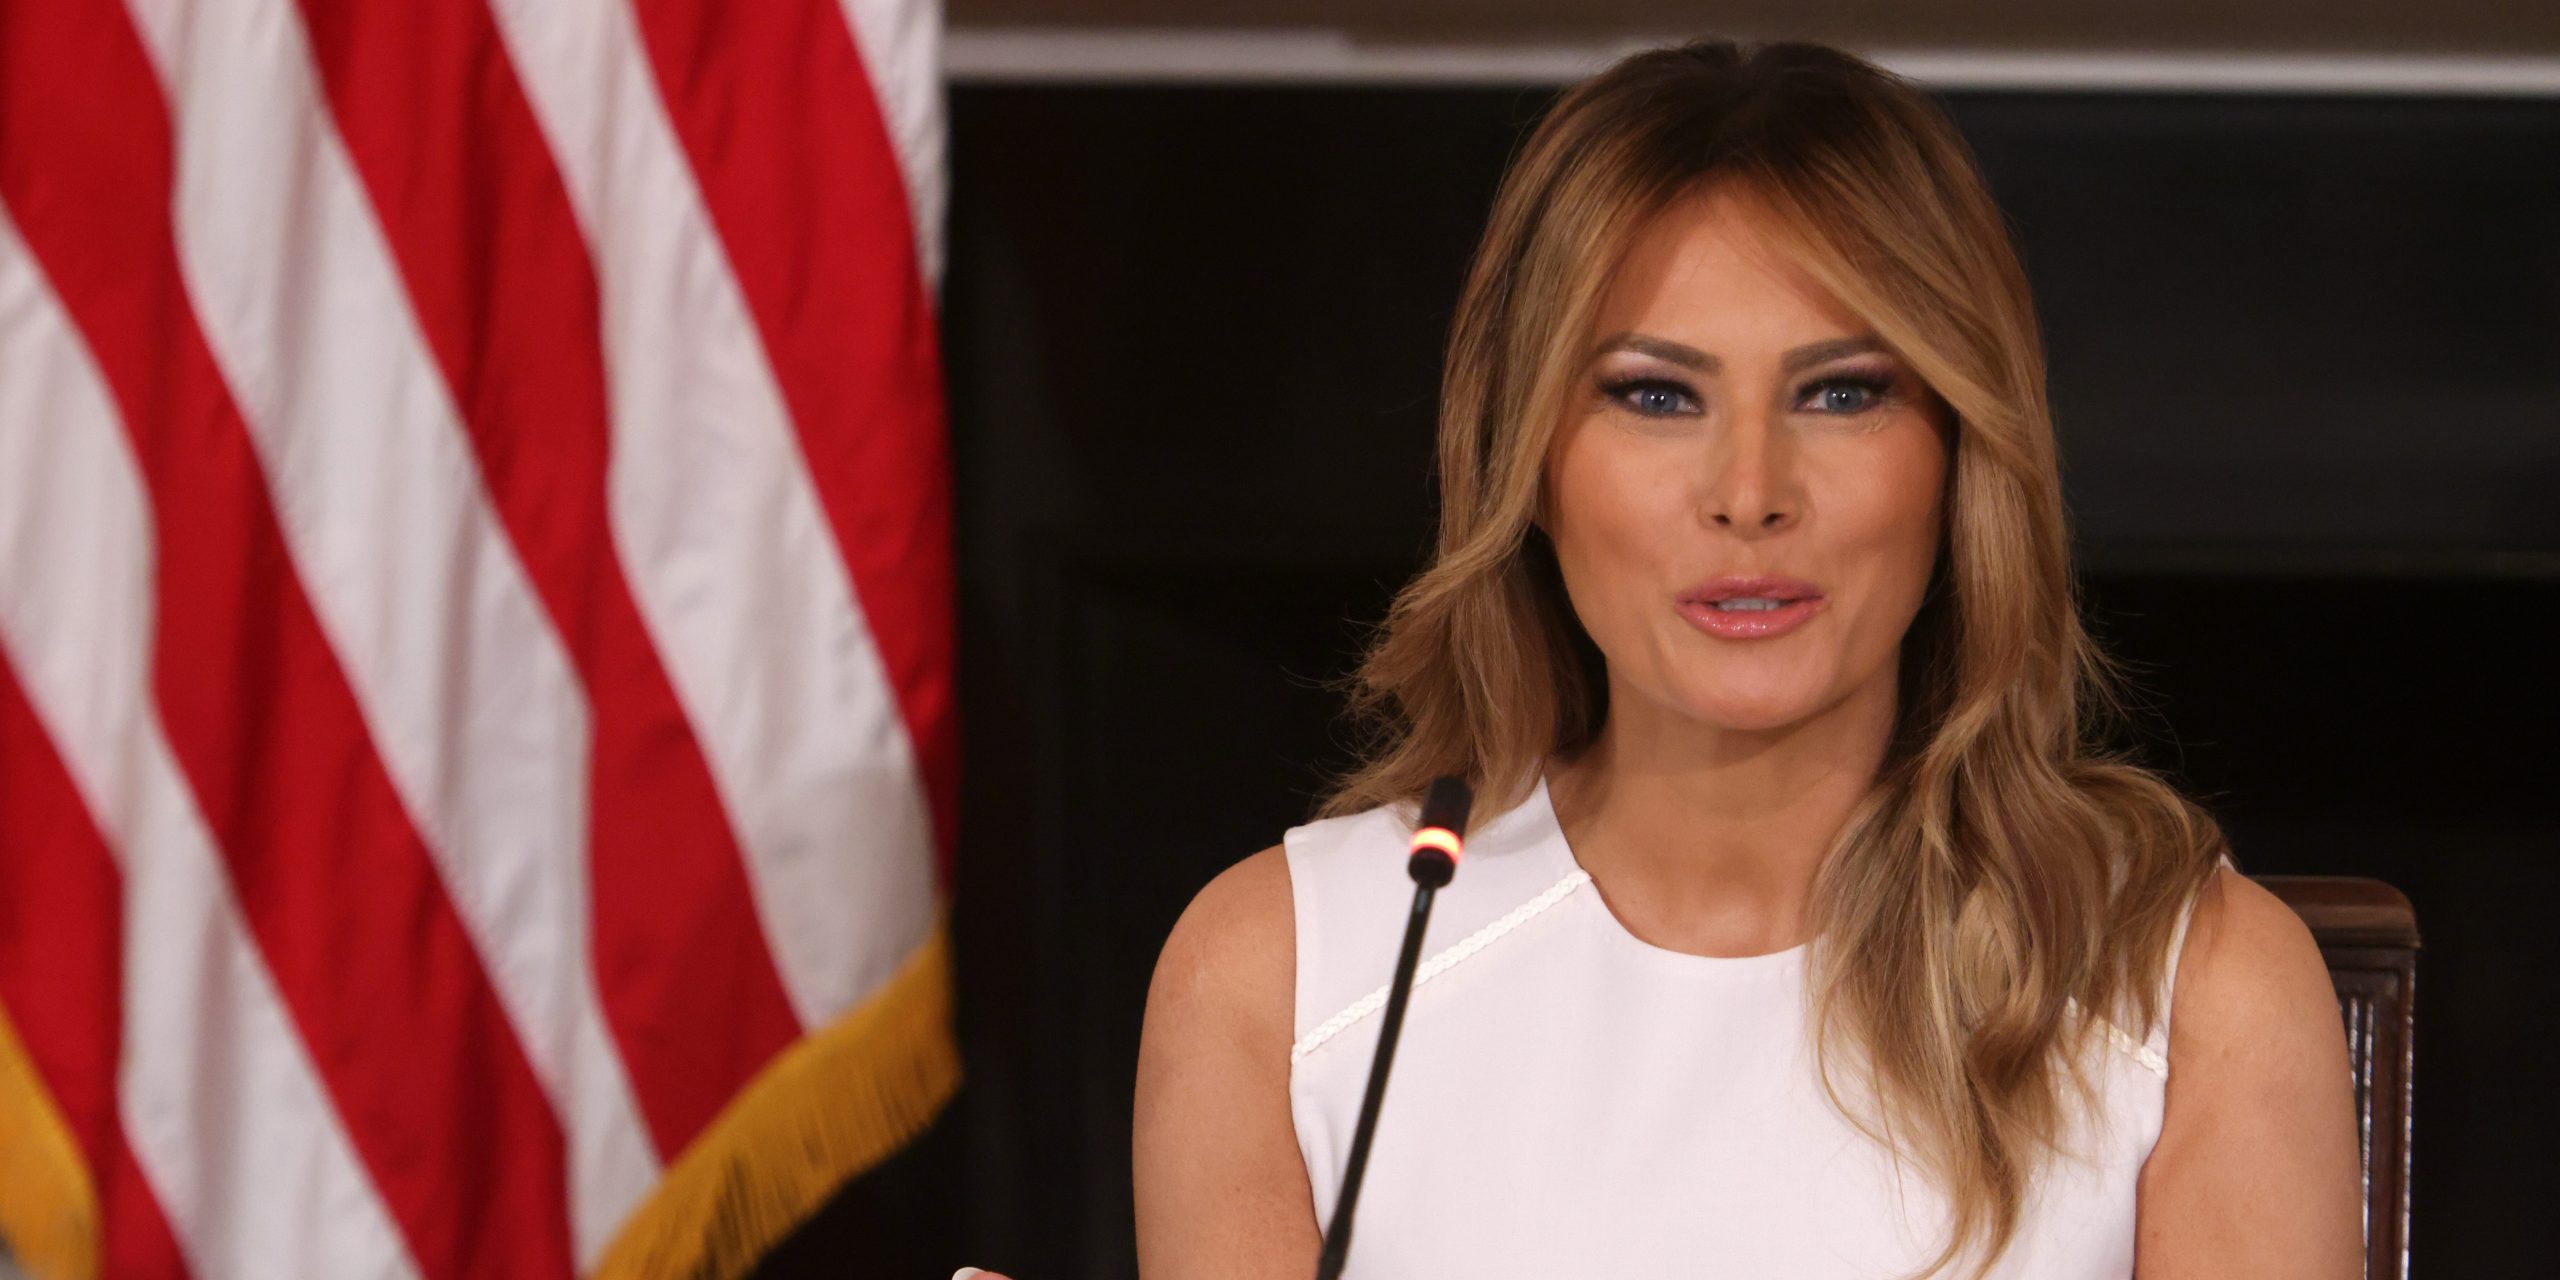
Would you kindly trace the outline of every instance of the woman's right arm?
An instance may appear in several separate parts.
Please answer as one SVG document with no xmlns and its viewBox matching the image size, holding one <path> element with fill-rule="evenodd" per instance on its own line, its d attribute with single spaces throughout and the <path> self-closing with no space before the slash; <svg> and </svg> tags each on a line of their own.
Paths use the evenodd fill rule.
<svg viewBox="0 0 2560 1280">
<path fill-rule="evenodd" d="M 1196 894 L 1164 942 L 1147 997 L 1136 1078 L 1133 1148 L 1136 1229 L 1140 1280 L 1302 1280 L 1313 1273 L 1321 1244 L 1309 1181 L 1292 1125 L 1288 1087 L 1294 1027 L 1295 941 L 1290 879 L 1282 846 L 1274 845 L 1227 868 Z"/>
</svg>

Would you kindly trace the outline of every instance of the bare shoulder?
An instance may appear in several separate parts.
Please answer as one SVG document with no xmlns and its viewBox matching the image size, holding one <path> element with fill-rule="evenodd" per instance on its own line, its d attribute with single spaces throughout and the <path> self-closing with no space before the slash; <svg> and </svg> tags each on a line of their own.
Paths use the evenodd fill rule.
<svg viewBox="0 0 2560 1280">
<path fill-rule="evenodd" d="M 1274 844 L 1225 868 L 1196 893 L 1166 938 L 1151 982 L 1150 1008 L 1162 1004 L 1201 1005 L 1194 1012 L 1217 1019 L 1267 1047 L 1276 1042 L 1284 1057 L 1294 1023 L 1295 945 L 1292 887 L 1283 845 Z"/>
<path fill-rule="evenodd" d="M 2343 1029 L 2328 968 L 2308 927 L 2276 894 L 2227 866 L 2219 869 L 2198 898 L 2179 961 L 2171 1014 L 2172 1050 L 2207 1051 L 2216 1058 L 2248 1048 L 2264 1031 L 2338 1031 L 2343 1052 Z M 2181 1045 L 2180 1032 L 2192 1032 Z M 2325 1042 L 2325 1034 L 2307 1038 Z"/>
<path fill-rule="evenodd" d="M 2245 1274 L 2291 1280 L 2344 1280 L 2362 1273 L 2359 1149 L 2344 1026 L 2326 965 L 2307 926 L 2281 899 L 2235 870 L 2220 869 L 2198 899 L 2178 964 L 2170 1018 L 2169 1069 L 2162 1133 L 2141 1175 L 2137 1254 L 2142 1280 Z"/>
<path fill-rule="evenodd" d="M 1320 1243 L 1310 1183 L 1297 1144 L 1289 1103 L 1289 1052 L 1294 1026 L 1294 925 L 1292 889 L 1283 846 L 1276 845 L 1244 858 L 1212 878 L 1190 902 L 1165 939 L 1147 995 L 1135 1089 L 1133 1163 L 1139 1270 L 1142 1278 L 1208 1275 L 1254 1278 L 1304 1275 L 1314 1267 Z"/>
</svg>

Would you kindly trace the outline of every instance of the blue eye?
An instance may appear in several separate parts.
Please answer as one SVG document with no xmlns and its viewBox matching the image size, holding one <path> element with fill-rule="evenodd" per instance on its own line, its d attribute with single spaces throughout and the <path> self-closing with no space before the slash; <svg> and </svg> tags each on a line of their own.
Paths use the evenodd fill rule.
<svg viewBox="0 0 2560 1280">
<path fill-rule="evenodd" d="M 1613 401 L 1643 417 L 1659 417 L 1678 416 L 1682 411 L 1676 407 L 1683 402 L 1692 402 L 1687 387 L 1673 381 L 1651 378 L 1628 378 L 1603 382 L 1602 389 Z"/>
<path fill-rule="evenodd" d="M 1846 415 L 1854 415 L 1877 407 L 1890 397 L 1892 385 L 1888 380 L 1862 375 L 1841 375 L 1824 379 L 1812 385 L 1816 411 Z"/>
</svg>

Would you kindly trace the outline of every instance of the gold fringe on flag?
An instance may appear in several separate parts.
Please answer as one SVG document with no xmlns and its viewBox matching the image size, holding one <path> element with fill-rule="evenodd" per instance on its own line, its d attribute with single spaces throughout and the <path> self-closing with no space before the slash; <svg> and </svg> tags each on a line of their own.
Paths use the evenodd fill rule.
<svg viewBox="0 0 2560 1280">
<path fill-rule="evenodd" d="M 0 1009 L 0 1236 L 24 1272 L 37 1280 L 96 1280 L 99 1263 L 99 1214 L 92 1177 L 55 1102 L 29 1060 L 4 1007 Z"/>
<path fill-rule="evenodd" d="M 945 905 L 926 940 L 864 1004 L 788 1047 L 732 1100 L 682 1154 L 619 1233 L 593 1274 L 602 1280 L 736 1280 L 851 1177 L 874 1165 L 922 1131 L 957 1090 L 962 1074 L 951 1022 L 951 973 Z"/>
</svg>

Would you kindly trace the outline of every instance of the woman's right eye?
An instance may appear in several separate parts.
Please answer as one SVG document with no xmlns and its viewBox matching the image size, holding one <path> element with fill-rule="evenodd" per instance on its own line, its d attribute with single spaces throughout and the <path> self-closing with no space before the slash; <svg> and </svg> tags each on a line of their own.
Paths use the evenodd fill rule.
<svg viewBox="0 0 2560 1280">
<path fill-rule="evenodd" d="M 1695 405 L 1686 387 L 1677 382 L 1656 378 L 1626 378 L 1603 382 L 1602 389 L 1613 402 L 1643 417 L 1681 416 L 1685 411 L 1677 407 L 1684 402 Z"/>
</svg>

